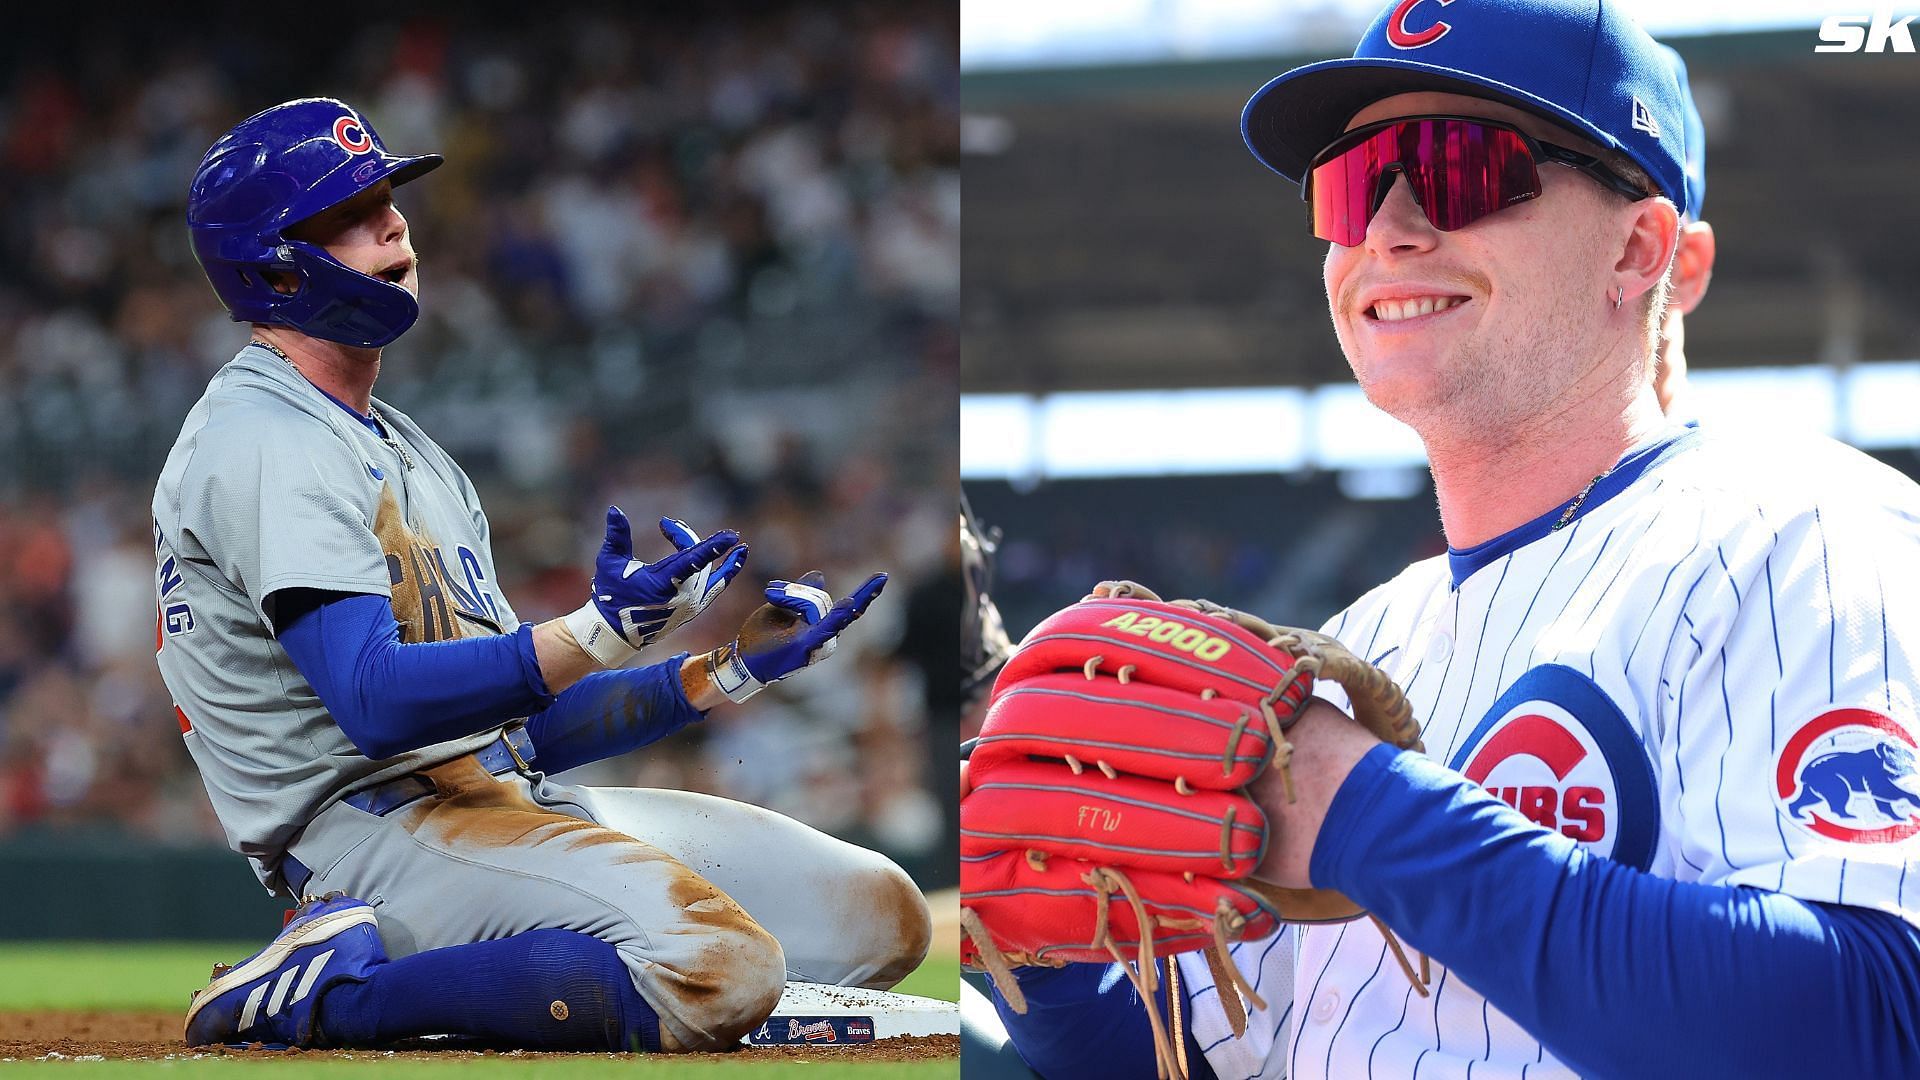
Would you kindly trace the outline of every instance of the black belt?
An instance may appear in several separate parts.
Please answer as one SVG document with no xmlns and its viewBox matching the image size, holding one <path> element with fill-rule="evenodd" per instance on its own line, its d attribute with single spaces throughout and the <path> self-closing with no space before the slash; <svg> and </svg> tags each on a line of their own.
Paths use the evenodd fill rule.
<svg viewBox="0 0 1920 1080">
<path fill-rule="evenodd" d="M 435 792 L 436 788 L 432 781 L 419 773 L 410 773 L 343 797 L 343 802 L 376 816 L 384 816 Z M 490 775 L 533 771 L 534 748 L 524 728 L 515 727 L 472 754 Z M 311 871 L 288 851 L 281 862 L 281 873 L 293 894 L 298 897 L 311 877 Z"/>
</svg>

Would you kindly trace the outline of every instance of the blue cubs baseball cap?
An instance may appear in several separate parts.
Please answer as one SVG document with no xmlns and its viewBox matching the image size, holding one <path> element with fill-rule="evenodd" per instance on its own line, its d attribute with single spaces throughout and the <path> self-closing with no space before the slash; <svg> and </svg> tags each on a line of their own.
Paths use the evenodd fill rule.
<svg viewBox="0 0 1920 1080">
<path fill-rule="evenodd" d="M 1242 114 L 1242 135 L 1255 157 L 1291 182 L 1302 183 L 1312 158 L 1341 134 L 1351 118 L 1371 103 L 1396 94 L 1418 91 L 1444 91 L 1491 99 L 1531 112 L 1639 163 L 1684 215 L 1691 210 L 1686 174 L 1683 94 L 1672 64 L 1655 41 L 1611 0 L 1395 0 L 1368 28 L 1351 57 L 1306 65 L 1275 77 L 1252 96 Z"/>
<path fill-rule="evenodd" d="M 1691 89 L 1686 62 L 1678 51 L 1662 43 L 1660 48 L 1674 70 L 1681 96 L 1684 136 L 1683 140 L 1685 177 L 1687 201 L 1683 211 L 1697 220 L 1703 216 L 1702 206 L 1705 192 L 1705 134 L 1703 122 Z"/>
</svg>

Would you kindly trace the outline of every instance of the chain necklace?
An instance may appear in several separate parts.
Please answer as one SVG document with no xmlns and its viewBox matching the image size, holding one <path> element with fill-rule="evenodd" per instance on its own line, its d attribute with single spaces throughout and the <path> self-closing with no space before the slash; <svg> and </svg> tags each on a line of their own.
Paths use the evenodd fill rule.
<svg viewBox="0 0 1920 1080">
<path fill-rule="evenodd" d="M 1583 489 L 1568 506 L 1550 530 L 1556 532 L 1569 524 L 1586 500 L 1598 482 L 1612 471 L 1608 471 L 1594 477 Z"/>
<path fill-rule="evenodd" d="M 411 472 L 414 468 L 414 462 L 405 444 L 397 439 L 393 433 L 395 429 L 394 425 L 377 410 L 371 403 L 366 418 L 373 420 L 380 429 L 380 437 L 400 458 L 405 469 Z M 270 342 L 256 337 L 251 340 L 251 344 L 261 346 L 276 355 L 303 379 L 307 378 L 284 351 Z"/>
</svg>

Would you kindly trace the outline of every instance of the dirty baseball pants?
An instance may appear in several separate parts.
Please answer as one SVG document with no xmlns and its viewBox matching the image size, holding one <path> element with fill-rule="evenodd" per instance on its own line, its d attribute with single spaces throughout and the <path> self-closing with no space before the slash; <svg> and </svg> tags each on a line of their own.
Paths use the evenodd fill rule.
<svg viewBox="0 0 1920 1080">
<path fill-rule="evenodd" d="M 313 872 L 304 893 L 344 892 L 374 905 L 387 952 L 393 957 L 555 927 L 587 934 L 616 946 L 642 998 L 657 1011 L 667 1049 L 708 1049 L 733 1044 L 772 1012 L 788 979 L 885 989 L 919 965 L 930 943 L 930 921 L 925 900 L 909 877 L 884 855 L 847 843 L 770 810 L 708 795 L 673 790 L 573 787 L 514 773 L 491 776 L 470 755 L 425 771 L 436 792 L 381 817 L 340 802 L 318 815 L 293 843 L 290 853 Z"/>
</svg>

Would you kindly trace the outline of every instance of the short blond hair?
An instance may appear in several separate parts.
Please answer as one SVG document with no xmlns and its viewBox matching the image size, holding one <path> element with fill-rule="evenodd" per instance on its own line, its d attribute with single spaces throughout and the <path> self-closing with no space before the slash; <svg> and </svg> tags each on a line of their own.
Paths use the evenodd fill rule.
<svg viewBox="0 0 1920 1080">
<path fill-rule="evenodd" d="M 1649 195 L 1660 195 L 1665 194 L 1649 173 L 1633 159 L 1622 151 L 1609 151 L 1600 155 L 1601 164 L 1624 179 L 1632 186 Z"/>
</svg>

